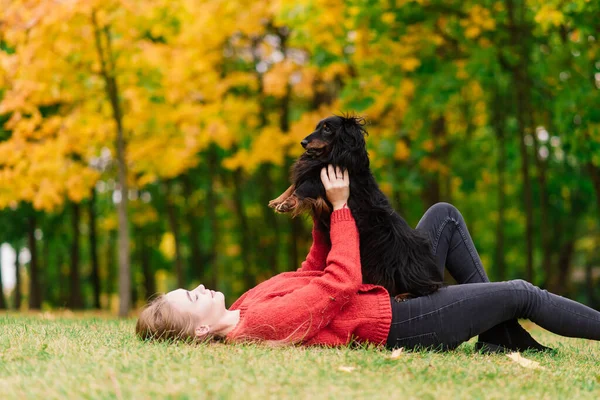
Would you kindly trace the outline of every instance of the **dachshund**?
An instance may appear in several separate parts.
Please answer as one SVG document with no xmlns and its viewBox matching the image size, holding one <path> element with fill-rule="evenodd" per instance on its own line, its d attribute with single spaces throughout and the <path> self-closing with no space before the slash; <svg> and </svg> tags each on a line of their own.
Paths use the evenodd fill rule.
<svg viewBox="0 0 600 400">
<path fill-rule="evenodd" d="M 360 248 L 363 282 L 383 286 L 393 298 L 398 295 L 421 296 L 434 292 L 442 286 L 442 279 L 436 267 L 429 239 L 426 234 L 412 228 L 392 207 L 389 201 L 380 189 L 371 171 L 365 138 L 367 134 L 364 118 L 336 115 L 321 120 L 312 133 L 302 140 L 301 144 L 305 151 L 291 168 L 291 186 L 281 195 L 268 204 L 279 213 L 291 212 L 294 217 L 307 211 L 312 214 L 316 228 L 328 233 L 332 206 L 326 198 L 325 190 L 320 178 L 320 170 L 329 164 L 348 170 L 350 177 L 350 194 L 348 205 L 355 219 L 360 237 Z"/>
</svg>

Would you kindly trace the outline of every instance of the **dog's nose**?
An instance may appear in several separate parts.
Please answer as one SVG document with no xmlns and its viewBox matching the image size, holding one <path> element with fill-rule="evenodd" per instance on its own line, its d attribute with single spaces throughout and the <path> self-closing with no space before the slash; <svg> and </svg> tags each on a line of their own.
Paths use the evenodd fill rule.
<svg viewBox="0 0 600 400">
<path fill-rule="evenodd" d="M 305 139 L 301 141 L 301 144 L 303 148 L 306 148 L 307 144 L 308 146 L 308 141 Z"/>
</svg>

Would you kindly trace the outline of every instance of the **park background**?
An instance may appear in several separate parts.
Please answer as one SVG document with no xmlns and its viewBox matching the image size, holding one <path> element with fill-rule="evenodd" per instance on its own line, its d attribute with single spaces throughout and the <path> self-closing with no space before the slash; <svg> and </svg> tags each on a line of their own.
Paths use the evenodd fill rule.
<svg viewBox="0 0 600 400">
<path fill-rule="evenodd" d="M 374 175 L 398 212 L 414 227 L 425 209 L 439 201 L 453 202 L 463 213 L 489 275 L 495 280 L 521 278 L 598 308 L 600 301 L 600 2 L 586 0 L 418 1 L 332 0 L 262 1 L 222 0 L 0 0 L 0 177 L 1 309 L 104 309 L 124 317 L 154 293 L 202 283 L 224 292 L 230 302 L 250 287 L 279 272 L 296 269 L 310 247 L 311 219 L 276 215 L 266 204 L 289 186 L 288 169 L 302 150 L 299 141 L 311 132 L 318 120 L 334 113 L 353 112 L 369 120 L 367 141 Z"/>
</svg>

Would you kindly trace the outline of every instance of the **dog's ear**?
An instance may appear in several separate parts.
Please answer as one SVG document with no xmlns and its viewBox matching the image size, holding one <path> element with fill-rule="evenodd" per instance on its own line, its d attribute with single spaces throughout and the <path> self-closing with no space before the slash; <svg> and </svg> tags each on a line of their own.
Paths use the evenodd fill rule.
<svg viewBox="0 0 600 400">
<path fill-rule="evenodd" d="M 364 119 L 360 117 L 342 117 L 342 123 L 341 128 L 343 131 L 341 135 L 338 135 L 340 139 L 344 142 L 345 147 L 351 150 L 357 150 L 366 147 L 365 136 L 367 133 L 364 127 L 365 123 Z"/>
<path fill-rule="evenodd" d="M 357 171 L 363 171 L 369 168 L 369 163 L 368 154 L 366 148 L 365 136 L 367 133 L 364 127 L 364 119 L 357 117 L 341 117 L 341 122 L 338 133 L 335 139 L 337 143 L 334 142 L 332 154 L 332 163 L 343 168 L 347 168 L 351 173 Z"/>
</svg>

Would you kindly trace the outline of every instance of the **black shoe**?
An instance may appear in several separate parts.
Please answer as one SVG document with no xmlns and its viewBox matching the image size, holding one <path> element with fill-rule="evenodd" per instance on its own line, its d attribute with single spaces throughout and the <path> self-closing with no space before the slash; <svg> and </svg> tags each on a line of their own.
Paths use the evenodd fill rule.
<svg viewBox="0 0 600 400">
<path fill-rule="evenodd" d="M 556 354 L 557 350 L 544 346 L 539 345 L 544 349 L 534 348 L 530 348 L 522 350 L 520 349 L 511 349 L 504 346 L 485 342 L 477 341 L 474 348 L 476 352 L 483 354 L 500 354 L 511 353 L 517 351 L 523 351 L 528 350 L 542 352 L 546 352 Z"/>
<path fill-rule="evenodd" d="M 517 320 L 511 320 L 498 325 L 483 333 L 479 337 L 479 342 L 505 348 L 509 351 L 524 351 L 528 350 L 541 351 L 551 351 L 554 350 L 539 343 L 519 324 Z"/>
<path fill-rule="evenodd" d="M 513 351 L 503 346 L 485 342 L 484 342 L 479 341 L 475 343 L 475 351 L 480 353 L 483 354 L 495 354 L 508 353 Z"/>
</svg>

